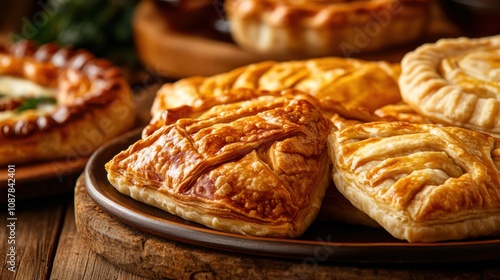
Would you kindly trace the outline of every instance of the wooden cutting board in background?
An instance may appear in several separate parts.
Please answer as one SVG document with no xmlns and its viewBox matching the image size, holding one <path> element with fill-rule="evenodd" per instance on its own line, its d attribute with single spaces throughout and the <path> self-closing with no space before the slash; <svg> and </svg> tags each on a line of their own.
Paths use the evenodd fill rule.
<svg viewBox="0 0 500 280">
<path fill-rule="evenodd" d="M 200 75 L 207 76 L 229 71 L 235 68 L 249 64 L 266 60 L 275 60 L 280 61 L 302 59 L 307 57 L 291 57 L 287 56 L 279 57 L 245 51 L 232 42 L 213 39 L 202 35 L 198 32 L 184 33 L 173 29 L 155 7 L 153 1 L 141 1 L 137 7 L 133 20 L 133 25 L 136 47 L 140 59 L 146 67 L 164 77 L 181 78 Z M 385 60 L 398 63 L 405 54 L 425 42 L 431 42 L 444 37 L 456 37 L 461 35 L 458 29 L 445 18 L 442 11 L 436 5 L 432 7 L 431 18 L 427 33 L 423 41 L 418 43 L 389 49 L 383 52 L 366 54 L 361 54 L 358 58 L 370 60 Z"/>
</svg>

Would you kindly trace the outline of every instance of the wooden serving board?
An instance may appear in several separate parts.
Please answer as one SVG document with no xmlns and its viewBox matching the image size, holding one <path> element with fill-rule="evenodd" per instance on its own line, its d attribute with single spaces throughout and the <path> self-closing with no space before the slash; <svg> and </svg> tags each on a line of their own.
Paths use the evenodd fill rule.
<svg viewBox="0 0 500 280">
<path fill-rule="evenodd" d="M 179 78 L 194 76 L 209 76 L 229 71 L 238 67 L 267 60 L 283 61 L 312 58 L 306 57 L 283 55 L 279 56 L 246 51 L 233 42 L 226 40 L 219 40 L 203 34 L 210 32 L 204 30 L 195 30 L 188 32 L 181 32 L 171 27 L 164 17 L 155 7 L 153 1 L 141 1 L 137 7 L 133 20 L 133 26 L 135 37 L 135 43 L 138 55 L 143 64 L 150 70 L 164 77 Z M 433 42 L 440 38 L 461 36 L 460 31 L 444 16 L 443 12 L 435 2 L 431 14 L 431 18 L 426 32 L 421 41 L 408 45 L 388 49 L 381 52 L 371 53 L 362 52 L 351 57 L 370 60 L 385 60 L 391 62 L 399 62 L 406 53 L 427 42 Z"/>
</svg>

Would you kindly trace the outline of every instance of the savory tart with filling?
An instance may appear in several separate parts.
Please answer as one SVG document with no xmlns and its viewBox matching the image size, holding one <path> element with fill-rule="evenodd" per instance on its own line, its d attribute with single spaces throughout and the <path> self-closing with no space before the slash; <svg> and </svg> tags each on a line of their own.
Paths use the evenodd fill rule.
<svg viewBox="0 0 500 280">
<path fill-rule="evenodd" d="M 96 58 L 90 53 L 84 50 L 75 50 L 68 48 L 60 48 L 53 44 L 46 44 L 39 47 L 29 41 L 22 41 L 0 50 L 0 164 L 17 164 L 60 159 L 74 159 L 88 156 L 99 146 L 106 141 L 131 128 L 135 120 L 135 113 L 129 87 L 119 69 L 106 60 Z"/>
<path fill-rule="evenodd" d="M 407 54 L 401 62 L 402 71 L 399 83 L 403 100 L 414 110 L 431 121 L 462 127 L 491 134 L 496 137 L 500 136 L 500 36 L 471 39 L 467 38 L 443 39 L 431 44 L 426 44 Z"/>
<path fill-rule="evenodd" d="M 385 105 L 399 103 L 401 99 L 398 85 L 399 71 L 399 64 L 381 61 L 377 62 L 331 57 L 327 58 L 281 62 L 268 61 L 241 67 L 229 72 L 209 77 L 192 77 L 166 84 L 158 91 L 151 110 L 152 118 L 150 124 L 145 130 L 146 136 L 163 125 L 171 123 L 182 117 L 196 117 L 213 106 L 219 104 L 227 104 L 253 98 L 259 95 L 277 93 L 281 91 L 297 90 L 297 95 L 306 93 L 317 100 L 317 105 L 326 116 L 337 113 L 347 118 L 352 118 L 366 121 L 381 120 L 374 112 Z"/>
<path fill-rule="evenodd" d="M 105 165 L 110 183 L 120 192 L 137 200 L 214 229 L 246 235 L 291 238 L 300 236 L 314 220 L 319 210 L 326 190 L 331 180 L 326 141 L 331 127 L 331 122 L 306 100 L 285 96 L 278 97 L 265 95 L 247 101 L 215 106 L 196 119 L 188 118 L 181 119 L 170 125 L 162 126 L 152 134 L 138 141 L 117 155 Z"/>
<path fill-rule="evenodd" d="M 328 138 L 329 154 L 333 164 L 333 179 L 337 188 L 354 206 L 367 214 L 396 238 L 414 242 L 428 242 L 463 239 L 495 235 L 500 235 L 500 140 L 483 133 L 456 127 L 446 127 L 430 124 L 415 124 L 404 122 L 377 122 L 340 125 L 336 120 L 333 133 Z"/>
<path fill-rule="evenodd" d="M 349 57 L 365 52 L 384 49 L 392 46 L 411 43 L 419 39 L 425 33 L 429 12 L 430 0 L 226 0 L 225 9 L 233 38 L 239 45 L 248 50 L 263 53 L 305 55 L 312 56 L 338 55 Z"/>
</svg>

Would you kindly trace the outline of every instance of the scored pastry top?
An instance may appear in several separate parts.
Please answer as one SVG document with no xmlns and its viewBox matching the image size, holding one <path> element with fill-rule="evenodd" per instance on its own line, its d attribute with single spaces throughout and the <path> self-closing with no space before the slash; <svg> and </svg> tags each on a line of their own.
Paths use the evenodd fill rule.
<svg viewBox="0 0 500 280">
<path fill-rule="evenodd" d="M 290 0 L 286 1 L 278 0 L 226 0 L 226 12 L 233 16 L 244 18 L 257 17 L 271 25 L 288 27 L 298 25 L 303 25 L 316 28 L 324 28 L 334 26 L 342 26 L 353 23 L 364 23 L 374 19 L 372 15 L 378 11 L 400 11 L 404 5 L 406 15 L 422 16 L 421 7 L 427 7 L 429 0 L 333 0 Z"/>
<path fill-rule="evenodd" d="M 296 237 L 304 231 L 316 216 L 329 181 L 329 163 L 326 151 L 326 139 L 330 129 L 330 121 L 306 100 L 290 97 L 262 96 L 251 100 L 215 107 L 197 119 L 182 119 L 170 125 L 163 126 L 149 136 L 142 139 L 114 157 L 106 166 L 110 182 L 119 190 L 136 199 L 166 210 L 187 219 L 221 230 L 253 235 Z"/>
<path fill-rule="evenodd" d="M 49 43 L 38 47 L 32 41 L 24 40 L 0 50 L 0 137 L 11 138 L 26 137 L 36 132 L 45 131 L 55 127 L 63 125 L 84 114 L 89 110 L 107 105 L 122 95 L 128 95 L 130 91 L 120 69 L 113 66 L 108 60 L 95 58 L 89 51 L 66 48 L 60 48 L 54 44 Z"/>
<path fill-rule="evenodd" d="M 420 114 L 436 122 L 467 128 L 488 133 L 498 137 L 500 133 L 500 36 L 472 39 L 468 38 L 442 39 L 435 43 L 423 45 L 405 56 L 402 62 L 402 72 L 400 80 L 401 94 L 405 102 Z"/>
<path fill-rule="evenodd" d="M 456 127 L 445 127 L 429 124 L 414 124 L 403 122 L 375 122 L 362 124 L 346 125 L 335 132 L 330 138 L 331 150 L 330 155 L 335 165 L 333 177 L 336 185 L 357 207 L 361 208 L 396 237 L 413 241 L 431 241 L 468 238 L 491 234 L 498 231 L 500 204 L 500 177 L 499 173 L 500 161 L 500 140 L 482 133 Z M 473 221 L 483 219 L 483 226 L 477 228 Z"/>
<path fill-rule="evenodd" d="M 293 57 L 297 58 L 318 57 L 331 55 L 347 57 L 373 51 L 386 49 L 387 47 L 417 42 L 421 36 L 426 32 L 429 15 L 430 0 L 361 0 L 357 1 L 327 0 L 322 1 L 290 0 L 286 1 L 270 0 L 226 0 L 225 5 L 225 11 L 230 25 L 232 38 L 241 47 L 249 51 L 276 55 L 278 57 Z"/>
</svg>

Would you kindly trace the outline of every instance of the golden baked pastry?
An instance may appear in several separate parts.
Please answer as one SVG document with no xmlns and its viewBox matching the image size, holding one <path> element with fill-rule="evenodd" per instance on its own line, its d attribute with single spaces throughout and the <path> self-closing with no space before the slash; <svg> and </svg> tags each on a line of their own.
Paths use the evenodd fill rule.
<svg viewBox="0 0 500 280">
<path fill-rule="evenodd" d="M 374 114 L 375 110 L 388 104 L 392 104 L 402 101 L 397 83 L 400 69 L 398 64 L 329 57 L 317 59 L 282 62 L 268 61 L 241 67 L 229 72 L 209 77 L 192 77 L 166 84 L 158 91 L 151 110 L 152 118 L 150 125 L 145 129 L 146 136 L 162 125 L 171 123 L 182 117 L 196 117 L 216 104 L 226 104 L 249 99 L 262 94 L 282 94 L 278 91 L 294 89 L 300 94 L 306 93 L 318 100 L 317 104 L 326 116 L 336 112 L 345 117 L 371 121 L 381 119 Z"/>
<path fill-rule="evenodd" d="M 389 121 L 402 121 L 414 123 L 435 123 L 427 118 L 419 114 L 414 110 L 407 104 L 401 101 L 401 102 L 386 105 L 374 111 L 374 114 L 382 120 Z"/>
<path fill-rule="evenodd" d="M 374 122 L 342 125 L 328 137 L 329 154 L 333 164 L 333 179 L 338 190 L 356 207 L 366 213 L 396 238 L 408 240 L 410 242 L 430 242 L 463 239 L 500 234 L 500 140 L 483 133 L 456 127 L 446 127 L 430 124 L 413 124 L 405 122 Z"/>
<path fill-rule="evenodd" d="M 497 137 L 500 136 L 500 35 L 496 36 L 472 39 L 468 38 L 442 39 L 432 44 L 423 45 L 404 57 L 401 64 L 402 71 L 399 83 L 403 100 L 414 110 L 425 117 L 435 122 L 467 128 L 488 133 Z"/>
<path fill-rule="evenodd" d="M 420 38 L 425 31 L 429 12 L 430 0 L 226 0 L 225 9 L 230 26 L 233 39 L 241 46 L 247 50 L 280 55 L 289 54 L 314 56 L 337 55 L 348 57 L 365 52 L 379 50 L 396 45 L 414 42 Z"/>
<path fill-rule="evenodd" d="M 248 101 L 216 106 L 197 119 L 181 119 L 173 124 L 159 128 L 151 135 L 138 141 L 117 155 L 105 165 L 110 183 L 120 192 L 142 202 L 159 208 L 186 219 L 218 230 L 248 235 L 293 238 L 301 235 L 315 219 L 331 177 L 326 141 L 332 123 L 306 100 L 287 97 L 262 96 Z"/>
<path fill-rule="evenodd" d="M 0 164 L 15 164 L 64 158 L 71 160 L 89 155 L 101 144 L 127 130 L 134 124 L 135 115 L 129 87 L 118 68 L 112 66 L 108 61 L 96 58 L 87 51 L 59 48 L 53 44 L 46 44 L 39 47 L 29 41 L 21 41 L 0 51 Z"/>
</svg>

